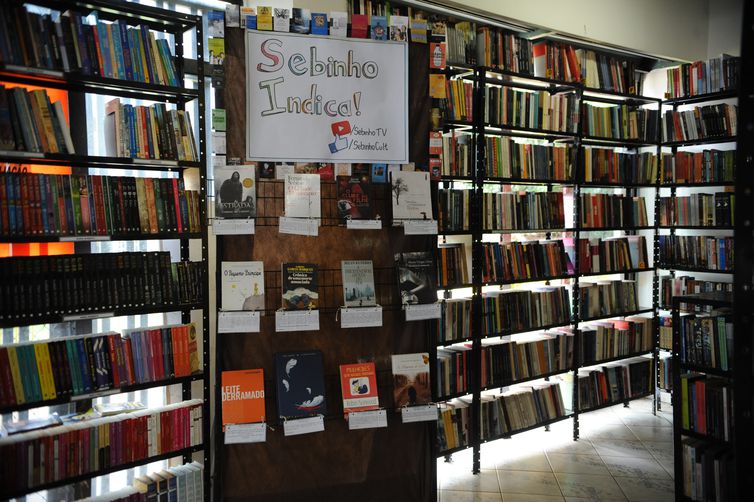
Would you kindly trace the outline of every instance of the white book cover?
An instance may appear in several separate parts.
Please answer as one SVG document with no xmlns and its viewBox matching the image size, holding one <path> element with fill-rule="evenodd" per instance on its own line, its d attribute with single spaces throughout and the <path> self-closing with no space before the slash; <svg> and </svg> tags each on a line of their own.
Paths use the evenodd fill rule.
<svg viewBox="0 0 754 502">
<path fill-rule="evenodd" d="M 234 165 L 233 166 L 215 167 L 214 171 L 215 211 L 215 218 L 253 218 L 256 214 L 256 196 L 255 165 Z"/>
<path fill-rule="evenodd" d="M 338 37 L 347 38 L 348 17 L 347 13 L 342 11 L 332 11 L 329 13 L 330 25 L 330 36 Z"/>
<path fill-rule="evenodd" d="M 286 217 L 309 218 L 321 218 L 321 195 L 320 176 L 317 174 L 301 174 L 293 173 L 285 175 L 285 210 L 284 214 Z"/>
<path fill-rule="evenodd" d="M 370 260 L 343 260 L 341 264 L 343 292 L 345 307 L 376 306 L 376 298 L 373 269 L 373 262 Z"/>
<path fill-rule="evenodd" d="M 391 176 L 391 183 L 393 218 L 394 225 L 401 225 L 404 220 L 433 220 L 430 192 L 430 182 L 429 173 L 417 171 L 392 171 Z"/>
<path fill-rule="evenodd" d="M 408 41 L 408 25 L 409 21 L 407 16 L 400 16 L 390 15 L 389 30 L 390 40 L 395 41 Z"/>
<path fill-rule="evenodd" d="M 239 6 L 232 4 L 227 4 L 225 8 L 225 27 L 240 27 L 240 21 Z"/>
<path fill-rule="evenodd" d="M 273 19 L 273 27 L 274 31 L 285 32 L 290 32 L 290 9 L 282 8 L 274 8 L 273 10 L 274 14 Z"/>
<path fill-rule="evenodd" d="M 255 311 L 264 309 L 264 278 L 263 261 L 249 261 L 227 262 L 223 261 L 221 265 L 222 302 L 221 309 L 225 311 Z"/>
</svg>

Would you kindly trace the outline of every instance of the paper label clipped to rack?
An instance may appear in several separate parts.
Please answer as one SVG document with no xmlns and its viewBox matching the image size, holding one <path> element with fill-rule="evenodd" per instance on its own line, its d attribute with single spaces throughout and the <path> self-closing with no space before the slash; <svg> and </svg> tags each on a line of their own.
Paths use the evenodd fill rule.
<svg viewBox="0 0 754 502">
<path fill-rule="evenodd" d="M 224 436 L 225 444 L 233 444 L 256 443 L 266 442 L 266 434 L 267 426 L 263 421 L 258 423 L 242 424 L 227 424 L 225 427 L 225 432 Z"/>
<path fill-rule="evenodd" d="M 341 323 L 341 328 L 381 327 L 383 325 L 382 306 L 375 306 L 373 307 L 345 307 L 340 309 Z"/>
<path fill-rule="evenodd" d="M 406 315 L 406 321 L 417 321 L 433 319 L 440 319 L 441 315 L 441 303 L 431 303 L 433 304 L 428 304 L 406 305 L 405 309 Z"/>
<path fill-rule="evenodd" d="M 402 422 L 407 423 L 427 421 L 436 421 L 438 416 L 438 409 L 436 404 L 432 403 L 426 405 L 409 406 L 401 408 Z"/>
<path fill-rule="evenodd" d="M 324 422 L 322 414 L 318 416 L 288 420 L 284 420 L 284 435 L 289 436 L 305 434 L 324 431 Z"/>
<path fill-rule="evenodd" d="M 217 321 L 217 331 L 219 334 L 228 333 L 258 333 L 260 330 L 260 311 L 219 311 Z"/>
<path fill-rule="evenodd" d="M 377 410 L 359 411 L 350 412 L 348 415 L 349 430 L 355 430 L 375 428 L 382 428 L 387 427 L 387 415 L 386 410 L 382 409 Z"/>
<path fill-rule="evenodd" d="M 251 235 L 255 234 L 255 219 L 238 219 L 226 218 L 224 219 L 214 219 L 213 221 L 212 228 L 215 235 Z"/>
<path fill-rule="evenodd" d="M 408 220 L 403 222 L 404 232 L 405 235 L 438 235 L 438 224 L 437 220 Z"/>
<path fill-rule="evenodd" d="M 281 216 L 279 219 L 279 233 L 283 234 L 287 234 L 311 236 L 318 236 L 319 223 L 319 219 L 301 218 L 294 218 Z"/>
<path fill-rule="evenodd" d="M 289 311 L 280 310 L 276 312 L 276 331 L 279 332 L 305 331 L 316 330 L 320 330 L 319 314 L 319 310 Z"/>
<path fill-rule="evenodd" d="M 108 241 L 111 239 L 110 236 L 94 235 L 85 235 L 81 236 L 62 236 L 59 238 L 60 242 L 87 242 L 104 241 Z"/>
<path fill-rule="evenodd" d="M 364 219 L 354 220 L 349 219 L 346 223 L 346 228 L 350 230 L 380 230 L 382 227 L 382 220 L 368 220 Z"/>
</svg>

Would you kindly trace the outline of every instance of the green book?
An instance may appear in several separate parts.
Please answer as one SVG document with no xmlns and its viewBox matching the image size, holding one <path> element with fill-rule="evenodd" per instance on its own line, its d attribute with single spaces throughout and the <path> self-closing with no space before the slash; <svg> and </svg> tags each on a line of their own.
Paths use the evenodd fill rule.
<svg viewBox="0 0 754 502">
<path fill-rule="evenodd" d="M 83 235 L 84 231 L 83 226 L 79 180 L 79 176 L 70 176 L 72 205 L 73 211 L 75 231 L 75 235 Z"/>
</svg>

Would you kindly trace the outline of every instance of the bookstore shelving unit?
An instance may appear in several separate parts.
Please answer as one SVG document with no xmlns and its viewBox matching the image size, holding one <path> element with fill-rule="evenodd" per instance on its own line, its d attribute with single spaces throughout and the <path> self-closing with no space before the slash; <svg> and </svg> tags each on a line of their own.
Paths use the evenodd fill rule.
<svg viewBox="0 0 754 502">
<path fill-rule="evenodd" d="M 104 234 L 64 236 L 51 233 L 2 234 L 1 244 L 61 242 L 72 242 L 75 256 L 95 256 L 90 247 L 91 242 L 108 241 L 179 240 L 181 261 L 192 261 L 199 283 L 193 285 L 195 293 L 190 301 L 175 300 L 165 303 L 155 296 L 149 302 L 126 304 L 117 302 L 100 307 L 50 311 L 40 304 L 37 310 L 21 315 L 8 315 L 0 319 L 2 329 L 43 324 L 75 323 L 77 332 L 92 332 L 91 320 L 123 316 L 134 316 L 155 313 L 180 313 L 183 324 L 201 318 L 201 342 L 197 348 L 200 370 L 186 375 L 114 387 L 76 395 L 58 392 L 56 397 L 0 407 L 4 420 L 9 420 L 12 413 L 44 407 L 69 404 L 81 413 L 98 397 L 175 385 L 181 386 L 180 400 L 187 401 L 197 396 L 191 384 L 201 382 L 200 400 L 202 414 L 201 441 L 190 447 L 175 449 L 118 464 L 103 463 L 98 468 L 84 474 L 64 475 L 52 481 L 48 478 L 20 489 L 2 485 L 0 499 L 13 498 L 65 486 L 73 486 L 77 497 L 89 496 L 89 484 L 94 478 L 164 460 L 181 458 L 188 463 L 200 455 L 204 466 L 204 493 L 209 501 L 210 472 L 210 392 L 209 351 L 210 343 L 207 284 L 208 240 L 205 211 L 206 203 L 206 162 L 204 77 L 201 17 L 123 1 L 89 0 L 35 0 L 29 4 L 59 13 L 70 10 L 85 15 L 95 13 L 100 21 L 120 21 L 130 26 L 141 25 L 153 32 L 171 37 L 174 50 L 173 62 L 178 86 L 172 86 L 87 75 L 77 69 L 68 72 L 0 63 L 0 82 L 10 87 L 19 86 L 64 90 L 70 107 L 70 129 L 76 154 L 60 154 L 11 151 L 0 151 L 0 161 L 6 166 L 16 165 L 65 166 L 76 176 L 86 176 L 91 168 L 108 168 L 111 172 L 139 170 L 176 173 L 182 180 L 190 170 L 198 191 L 196 229 L 190 232 L 115 232 L 111 226 Z M 178 110 L 186 110 L 186 104 L 196 104 L 196 161 L 153 160 L 82 154 L 91 150 L 87 137 L 87 114 L 86 97 L 89 93 L 156 103 L 170 103 Z M 194 30 L 198 65 L 198 81 L 195 86 L 184 78 L 184 34 Z M 74 289 L 68 292 L 74 296 L 85 293 L 92 300 L 108 286 L 103 280 L 95 290 Z M 19 176 L 27 176 L 25 167 L 7 169 Z M 92 110 L 97 120 L 104 120 L 104 110 Z M 0 474 L 3 478 L 10 465 L 4 462 Z M 64 376 L 58 374 L 53 362 L 55 382 Z M 18 258 L 2 258 L 4 265 Z M 66 339 L 50 338 L 50 343 Z M 46 258 L 41 257 L 35 262 L 42 263 Z M 41 289 L 45 281 L 37 281 Z M 31 293 L 25 302 L 35 297 Z M 25 2 L 18 2 L 19 9 Z"/>
</svg>

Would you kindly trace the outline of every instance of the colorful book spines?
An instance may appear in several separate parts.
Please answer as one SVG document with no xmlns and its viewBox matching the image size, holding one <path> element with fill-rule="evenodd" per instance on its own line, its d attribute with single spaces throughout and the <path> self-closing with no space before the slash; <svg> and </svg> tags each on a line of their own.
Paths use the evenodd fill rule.
<svg viewBox="0 0 754 502">
<path fill-rule="evenodd" d="M 29 90 L 19 87 L 10 88 L 0 85 L 0 144 L 4 150 L 57 154 L 75 154 L 68 124 L 59 102 L 52 103 L 45 89 Z"/>
</svg>

